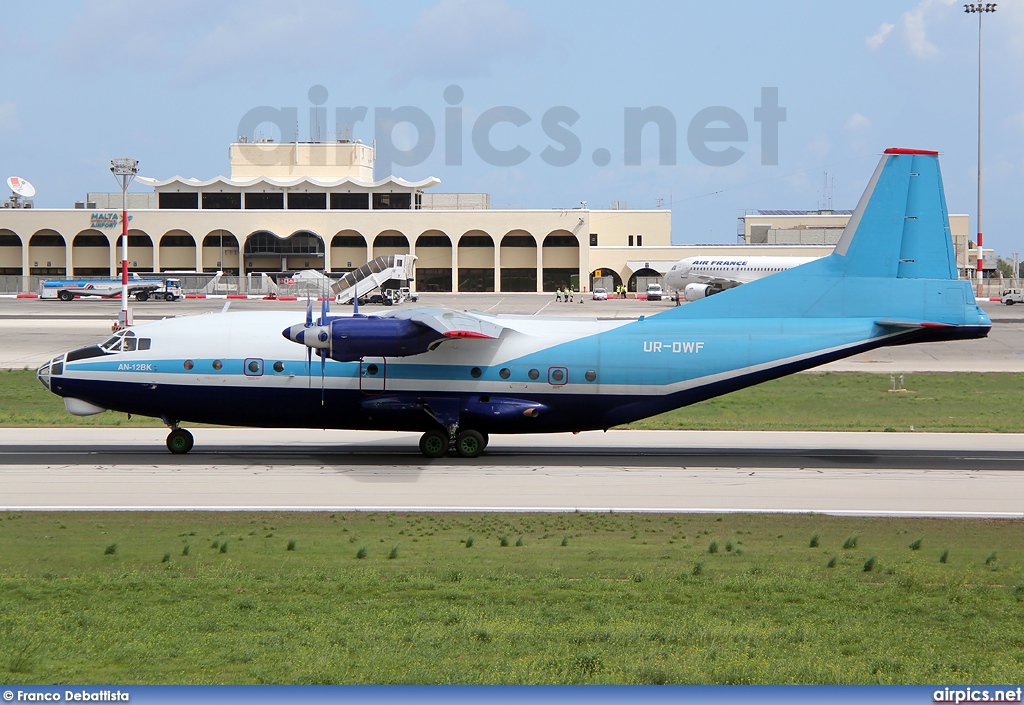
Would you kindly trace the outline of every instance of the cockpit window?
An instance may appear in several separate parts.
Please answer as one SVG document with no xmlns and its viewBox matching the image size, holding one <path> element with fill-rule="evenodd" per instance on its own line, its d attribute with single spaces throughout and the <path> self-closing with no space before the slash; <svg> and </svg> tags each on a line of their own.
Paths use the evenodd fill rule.
<svg viewBox="0 0 1024 705">
<path fill-rule="evenodd" d="M 115 334 L 102 343 L 100 347 L 108 351 L 119 351 L 121 346 L 122 339 L 121 335 Z"/>
<path fill-rule="evenodd" d="M 126 352 L 135 351 L 137 344 L 136 338 L 126 336 L 122 348 L 122 352 Z"/>
<path fill-rule="evenodd" d="M 138 350 L 142 351 L 143 350 L 149 350 L 151 346 L 151 339 L 147 338 L 140 338 L 138 342 Z"/>
</svg>

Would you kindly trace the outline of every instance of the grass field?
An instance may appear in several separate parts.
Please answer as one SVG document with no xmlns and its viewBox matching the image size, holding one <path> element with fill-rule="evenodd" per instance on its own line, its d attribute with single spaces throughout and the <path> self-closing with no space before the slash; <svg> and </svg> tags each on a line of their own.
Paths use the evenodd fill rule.
<svg viewBox="0 0 1024 705">
<path fill-rule="evenodd" d="M 0 516 L 0 682 L 21 683 L 1017 683 L 1024 669 L 1024 524 L 1012 521 L 873 519 L 814 516 L 393 514 L 29 513 Z"/>
<path fill-rule="evenodd" d="M 923 374 L 905 375 L 906 392 L 890 392 L 890 376 L 860 373 L 825 373 L 794 375 L 635 423 L 633 427 L 646 429 L 900 431 L 991 432 L 1024 432 L 1024 415 L 1016 412 L 1024 395 L 1024 374 L 1006 373 Z M 162 426 L 158 420 L 108 412 L 91 417 L 74 417 L 67 413 L 60 398 L 45 390 L 31 371 L 0 371 L 0 426 Z"/>
</svg>

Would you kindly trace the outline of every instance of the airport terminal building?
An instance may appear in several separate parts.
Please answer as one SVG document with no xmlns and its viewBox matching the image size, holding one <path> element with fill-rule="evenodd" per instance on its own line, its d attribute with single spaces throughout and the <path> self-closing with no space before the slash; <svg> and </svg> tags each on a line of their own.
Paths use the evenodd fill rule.
<svg viewBox="0 0 1024 705">
<path fill-rule="evenodd" d="M 765 223 L 751 224 L 736 245 L 672 245 L 670 210 L 586 209 L 492 209 L 489 194 L 435 192 L 440 181 L 433 176 L 414 182 L 393 176 L 374 181 L 374 147 L 357 141 L 299 143 L 243 142 L 230 144 L 230 175 L 203 180 L 178 176 L 166 179 L 138 178 L 138 183 L 153 190 L 128 195 L 129 223 L 128 250 L 129 270 L 143 275 L 171 272 L 222 272 L 239 277 L 241 288 L 252 274 L 293 272 L 307 268 L 342 274 L 385 254 L 414 254 L 413 289 L 422 292 L 546 292 L 571 284 L 577 289 L 593 287 L 595 277 L 605 286 L 626 285 L 632 292 L 664 274 L 673 263 L 684 257 L 713 254 L 818 256 L 829 254 L 849 214 L 832 225 L 834 236 L 807 241 L 757 240 Z M 0 208 L 0 283 L 5 291 L 38 291 L 40 280 L 52 277 L 114 277 L 120 268 L 121 193 L 94 193 L 65 209 Z M 799 222 L 790 229 L 807 228 Z"/>
</svg>

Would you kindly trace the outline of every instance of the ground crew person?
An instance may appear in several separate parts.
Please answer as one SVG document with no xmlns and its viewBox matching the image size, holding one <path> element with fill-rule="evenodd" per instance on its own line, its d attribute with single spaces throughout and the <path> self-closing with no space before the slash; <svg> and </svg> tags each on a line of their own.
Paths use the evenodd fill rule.
<svg viewBox="0 0 1024 705">
<path fill-rule="evenodd" d="M 555 301 L 557 302 L 561 302 L 562 300 L 562 291 L 560 286 L 556 290 L 556 297 Z"/>
</svg>

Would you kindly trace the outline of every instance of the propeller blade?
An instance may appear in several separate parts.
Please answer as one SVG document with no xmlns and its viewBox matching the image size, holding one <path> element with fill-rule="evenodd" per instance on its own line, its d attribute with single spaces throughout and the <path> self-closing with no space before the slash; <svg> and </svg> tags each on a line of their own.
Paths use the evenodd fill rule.
<svg viewBox="0 0 1024 705">
<path fill-rule="evenodd" d="M 307 309 L 306 316 L 305 327 L 310 327 L 313 325 L 312 316 L 312 305 L 310 296 L 307 292 Z"/>
<path fill-rule="evenodd" d="M 324 398 L 325 392 L 324 390 L 325 380 L 326 354 L 321 354 L 321 404 L 323 407 L 325 403 Z"/>
</svg>

